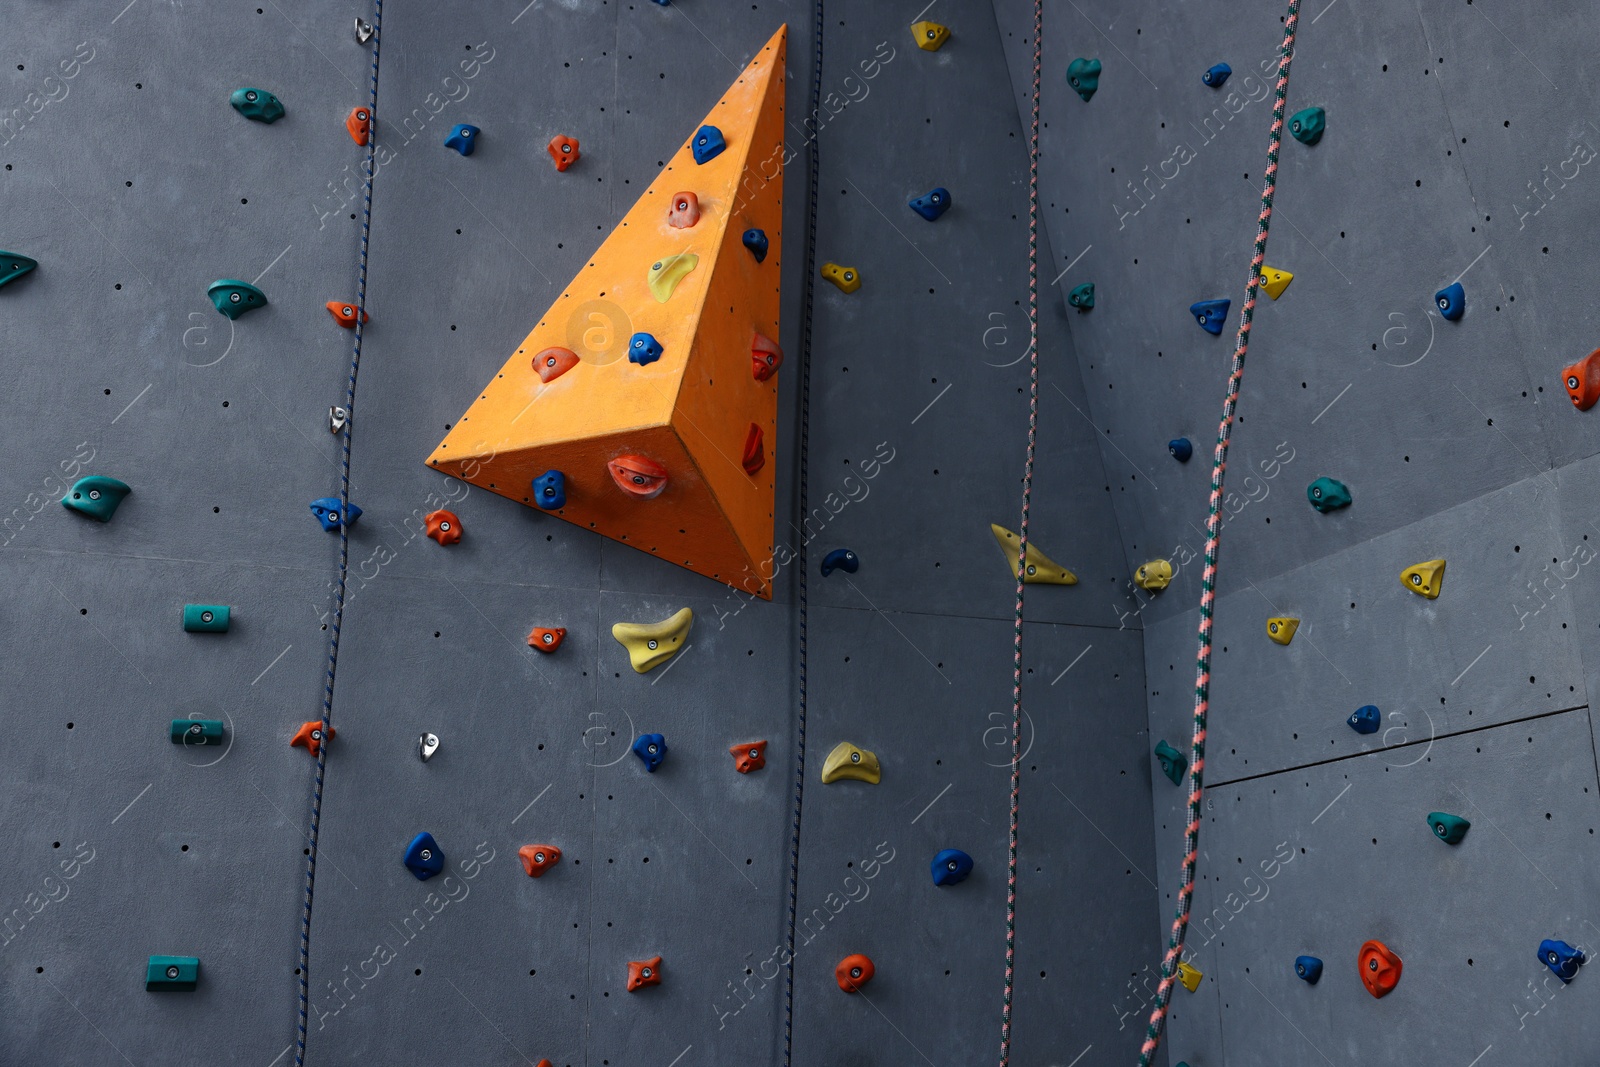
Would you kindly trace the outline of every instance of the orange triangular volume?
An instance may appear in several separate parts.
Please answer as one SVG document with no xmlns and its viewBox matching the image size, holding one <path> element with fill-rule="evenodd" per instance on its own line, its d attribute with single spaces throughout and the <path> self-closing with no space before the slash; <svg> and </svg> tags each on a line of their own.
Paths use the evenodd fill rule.
<svg viewBox="0 0 1600 1067">
<path fill-rule="evenodd" d="M 553 469 L 564 474 L 566 504 L 554 513 L 568 522 L 770 599 L 775 462 L 748 474 L 743 456 L 752 425 L 777 442 L 777 375 L 758 381 L 750 368 L 755 336 L 779 337 L 786 26 L 777 30 L 703 122 L 720 130 L 727 148 L 701 165 L 693 154 L 698 127 L 434 451 L 428 465 L 518 502 L 535 506 L 531 480 Z M 545 383 L 534 364 L 536 355 L 555 346 L 576 353 L 579 363 Z M 691 226 L 668 224 L 681 191 L 696 194 L 700 218 Z M 641 364 L 629 360 L 630 340 L 643 332 L 661 345 L 660 357 Z M 666 470 L 665 489 L 623 482 L 629 471 Z M 751 228 L 764 231 L 767 250 L 760 261 L 742 238 Z"/>
</svg>

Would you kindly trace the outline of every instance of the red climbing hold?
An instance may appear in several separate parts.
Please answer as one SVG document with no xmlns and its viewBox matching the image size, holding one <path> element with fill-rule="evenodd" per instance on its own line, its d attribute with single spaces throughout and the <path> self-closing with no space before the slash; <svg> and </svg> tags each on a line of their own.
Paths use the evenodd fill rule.
<svg viewBox="0 0 1600 1067">
<path fill-rule="evenodd" d="M 358 310 L 354 304 L 338 301 L 328 301 L 325 306 L 333 316 L 340 326 L 347 329 L 352 329 L 357 325 Z M 369 321 L 369 317 L 365 311 L 361 310 L 358 315 L 362 323 Z"/>
<path fill-rule="evenodd" d="M 320 720 L 305 722 L 294 735 L 290 743 L 292 747 L 302 747 L 307 749 L 311 755 L 315 756 L 319 755 L 322 741 L 322 724 Z M 336 738 L 336 731 L 330 724 L 327 735 L 330 740 Z"/>
<path fill-rule="evenodd" d="M 758 381 L 766 381 L 776 373 L 783 360 L 783 352 L 776 343 L 757 333 L 752 342 L 752 367 L 753 377 Z"/>
<path fill-rule="evenodd" d="M 548 383 L 559 377 L 579 363 L 579 357 L 569 349 L 561 347 L 551 347 L 543 350 L 534 357 L 533 367 L 543 383 Z"/>
<path fill-rule="evenodd" d="M 652 499 L 661 494 L 668 485 L 668 470 L 656 462 L 640 455 L 624 455 L 610 461 L 607 465 L 614 482 L 626 492 L 641 499 Z"/>
<path fill-rule="evenodd" d="M 1600 401 L 1600 348 L 1588 356 L 1563 370 L 1564 383 L 1574 405 L 1580 410 L 1587 410 Z"/>
<path fill-rule="evenodd" d="M 434 540 L 442 546 L 460 542 L 463 530 L 460 520 L 452 511 L 441 509 L 427 514 L 424 519 L 426 535 Z"/>
<path fill-rule="evenodd" d="M 533 878 L 539 878 L 561 860 L 561 850 L 554 846 L 541 844 L 532 844 L 520 847 L 518 854 L 527 875 Z"/>
<path fill-rule="evenodd" d="M 1400 979 L 1403 965 L 1401 959 L 1381 941 L 1368 940 L 1361 947 L 1358 959 L 1361 980 L 1370 994 L 1376 998 L 1381 998 L 1393 990 Z"/>
<path fill-rule="evenodd" d="M 371 122 L 370 111 L 365 107 L 359 106 L 352 109 L 346 121 L 346 128 L 353 140 L 359 145 L 364 147 L 368 145 L 371 131 Z"/>
<path fill-rule="evenodd" d="M 761 470 L 765 463 L 765 456 L 763 446 L 763 432 L 757 424 L 751 422 L 744 446 L 742 462 L 743 468 L 746 473 L 753 476 Z"/>
<path fill-rule="evenodd" d="M 580 158 L 579 143 L 576 139 L 570 138 L 563 135 L 556 135 L 549 143 L 547 147 L 558 172 L 563 172 Z"/>
<path fill-rule="evenodd" d="M 696 193 L 690 192 L 679 192 L 673 194 L 667 217 L 668 225 L 674 228 L 692 228 L 700 219 L 700 207 Z"/>
<path fill-rule="evenodd" d="M 528 645 L 542 652 L 551 653 L 559 648 L 567 632 L 565 628 L 554 628 L 534 627 L 526 639 Z"/>
<path fill-rule="evenodd" d="M 765 750 L 768 743 L 766 740 L 759 740 L 750 743 L 732 746 L 729 750 L 730 754 L 734 757 L 736 769 L 740 774 L 747 774 L 754 770 L 760 769 L 765 766 Z"/>
<path fill-rule="evenodd" d="M 835 969 L 835 976 L 840 989 L 848 993 L 855 993 L 872 980 L 875 970 L 873 963 L 870 958 L 862 954 L 852 954 L 841 960 Z"/>
<path fill-rule="evenodd" d="M 661 957 L 657 956 L 649 960 L 641 961 L 629 961 L 628 970 L 627 991 L 632 992 L 644 986 L 660 984 L 660 973 Z"/>
</svg>

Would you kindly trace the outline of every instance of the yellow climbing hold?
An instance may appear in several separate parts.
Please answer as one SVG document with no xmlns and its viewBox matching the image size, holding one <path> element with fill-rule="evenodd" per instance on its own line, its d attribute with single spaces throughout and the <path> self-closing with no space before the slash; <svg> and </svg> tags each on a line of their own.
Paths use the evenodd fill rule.
<svg viewBox="0 0 1600 1067">
<path fill-rule="evenodd" d="M 1179 982 L 1191 993 L 1196 991 L 1203 977 L 1203 973 L 1186 962 L 1179 962 L 1177 975 Z"/>
<path fill-rule="evenodd" d="M 661 664 L 679 651 L 688 633 L 693 620 L 693 610 L 686 607 L 664 620 L 655 624 L 617 623 L 612 627 L 613 637 L 627 649 L 633 669 L 642 674 Z"/>
<path fill-rule="evenodd" d="M 1157 559 L 1140 566 L 1135 573 L 1133 580 L 1138 587 L 1150 591 L 1158 591 L 1166 588 L 1170 583 L 1173 573 L 1170 562 L 1163 559 Z"/>
<path fill-rule="evenodd" d="M 1274 301 L 1279 298 L 1295 277 L 1292 273 L 1264 265 L 1260 279 L 1260 284 Z"/>
<path fill-rule="evenodd" d="M 1402 571 L 1400 577 L 1401 584 L 1411 591 L 1430 599 L 1437 599 L 1442 589 L 1442 578 L 1446 563 L 1442 558 L 1417 564 Z"/>
<path fill-rule="evenodd" d="M 842 779 L 853 779 L 875 784 L 880 782 L 880 767 L 878 759 L 873 752 L 847 742 L 841 741 L 827 756 L 822 773 L 821 780 L 825 785 Z"/>
<path fill-rule="evenodd" d="M 854 268 L 840 265 L 827 261 L 820 269 L 821 276 L 832 283 L 845 293 L 854 293 L 861 287 L 860 273 Z"/>
<path fill-rule="evenodd" d="M 936 51 L 948 40 L 950 33 L 948 28 L 935 22 L 924 20 L 912 24 L 911 29 L 915 40 L 919 48 L 929 51 Z"/>
<path fill-rule="evenodd" d="M 651 292 L 659 303 L 666 303 L 672 295 L 680 281 L 696 268 L 700 257 L 692 253 L 682 253 L 667 256 L 655 262 L 649 269 L 647 283 Z"/>
<path fill-rule="evenodd" d="M 1052 561 L 1034 546 L 1029 546 L 1026 572 L 1024 579 L 1025 584 L 1046 584 L 1075 585 L 1079 581 L 1073 573 Z M 1017 573 L 1019 557 L 1019 538 L 1014 532 L 996 524 L 991 524 L 991 530 L 997 543 L 1007 559 L 1012 577 Z"/>
<path fill-rule="evenodd" d="M 1299 626 L 1300 620 L 1296 618 L 1272 617 L 1267 620 L 1267 633 L 1270 639 L 1281 645 L 1289 645 Z"/>
</svg>

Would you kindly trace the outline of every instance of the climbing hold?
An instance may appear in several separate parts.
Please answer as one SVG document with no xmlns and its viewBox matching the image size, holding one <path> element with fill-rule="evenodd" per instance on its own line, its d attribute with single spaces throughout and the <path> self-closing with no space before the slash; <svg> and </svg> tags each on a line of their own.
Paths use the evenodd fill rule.
<svg viewBox="0 0 1600 1067">
<path fill-rule="evenodd" d="M 1600 398 L 1600 348 L 1588 356 L 1563 370 L 1564 383 L 1574 405 L 1580 411 L 1590 409 Z"/>
<path fill-rule="evenodd" d="M 871 959 L 863 954 L 853 954 L 843 958 L 835 968 L 836 981 L 841 990 L 848 993 L 855 993 L 871 981 L 875 973 L 875 968 Z"/>
<path fill-rule="evenodd" d="M 973 869 L 973 860 L 969 855 L 959 849 L 945 849 L 938 852 L 932 861 L 930 870 L 933 882 L 937 886 L 954 885 L 966 879 Z"/>
<path fill-rule="evenodd" d="M 783 360 L 783 353 L 778 344 L 758 333 L 754 335 L 751 347 L 753 378 L 758 381 L 766 381 L 776 373 Z"/>
<path fill-rule="evenodd" d="M 422 762 L 427 763 L 437 751 L 441 741 L 435 733 L 425 732 L 419 736 L 419 756 Z"/>
<path fill-rule="evenodd" d="M 1080 57 L 1073 60 L 1067 68 L 1067 81 L 1084 102 L 1088 102 L 1097 90 L 1099 77 L 1102 70 L 1102 63 L 1097 59 L 1089 59 Z"/>
<path fill-rule="evenodd" d="M 1203 973 L 1186 962 L 1179 962 L 1177 972 L 1177 980 L 1191 993 L 1196 992 L 1203 977 Z"/>
<path fill-rule="evenodd" d="M 348 421 L 348 412 L 343 406 L 329 406 L 329 426 L 330 432 L 336 435 L 343 430 Z"/>
<path fill-rule="evenodd" d="M 908 206 L 927 221 L 935 221 L 947 211 L 952 202 L 948 190 L 942 187 L 935 187 L 926 195 L 913 198 L 908 202 Z"/>
<path fill-rule="evenodd" d="M 532 364 L 542 383 L 549 383 L 577 365 L 580 361 L 576 353 L 564 347 L 550 347 L 539 352 L 534 358 Z"/>
<path fill-rule="evenodd" d="M 668 483 L 668 472 L 664 467 L 654 461 L 640 455 L 625 455 L 607 462 L 608 469 L 615 483 L 626 492 L 641 499 L 653 499 L 664 491 Z"/>
<path fill-rule="evenodd" d="M 325 531 L 335 531 L 341 527 L 341 500 L 336 497 L 324 497 L 311 502 L 308 506 Z M 350 502 L 344 512 L 344 525 L 353 526 L 362 514 L 362 509 Z"/>
<path fill-rule="evenodd" d="M 668 751 L 664 736 L 658 733 L 643 734 L 636 738 L 631 747 L 634 754 L 640 758 L 648 773 L 654 773 L 662 763 Z"/>
<path fill-rule="evenodd" d="M 196 988 L 200 961 L 195 957 L 152 955 L 148 958 L 147 969 L 146 990 L 154 992 L 179 991 L 192 991 Z"/>
<path fill-rule="evenodd" d="M 552 653 L 559 648 L 567 632 L 566 628 L 562 627 L 549 628 L 541 627 L 534 627 L 527 637 L 527 644 L 531 647 L 546 653 Z"/>
<path fill-rule="evenodd" d="M 578 140 L 562 135 L 557 135 L 551 139 L 547 146 L 547 150 L 552 158 L 557 171 L 562 173 L 581 158 Z"/>
<path fill-rule="evenodd" d="M 357 325 L 358 313 L 360 322 L 365 323 L 369 320 L 369 316 L 364 310 L 360 310 L 353 304 L 340 301 L 328 301 L 325 306 L 342 328 L 353 329 Z"/>
<path fill-rule="evenodd" d="M 564 484 L 564 472 L 557 470 L 550 470 L 532 480 L 531 484 L 534 491 L 534 503 L 543 510 L 556 510 L 564 507 L 566 503 Z"/>
<path fill-rule="evenodd" d="M 1412 591 L 1430 599 L 1437 599 L 1442 589 L 1442 578 L 1446 563 L 1442 558 L 1417 564 L 1402 571 L 1400 577 L 1402 585 Z"/>
<path fill-rule="evenodd" d="M 286 114 L 284 107 L 275 95 L 268 91 L 252 88 L 238 88 L 230 95 L 230 102 L 234 109 L 247 118 L 269 124 Z"/>
<path fill-rule="evenodd" d="M 533 878 L 539 878 L 560 861 L 562 854 L 560 849 L 552 845 L 540 844 L 532 844 L 520 847 L 517 853 L 527 875 Z"/>
<path fill-rule="evenodd" d="M 746 774 L 765 767 L 765 752 L 768 742 L 763 739 L 750 743 L 732 746 L 729 750 L 730 754 L 734 757 L 736 769 L 740 774 Z"/>
<path fill-rule="evenodd" d="M 1226 63 L 1219 63 L 1209 68 L 1203 73 L 1202 78 L 1203 83 L 1212 88 L 1220 88 L 1228 79 L 1232 72 L 1231 67 Z"/>
<path fill-rule="evenodd" d="M 424 518 L 426 535 L 442 546 L 460 542 L 463 531 L 459 518 L 450 510 L 440 509 L 427 514 Z"/>
<path fill-rule="evenodd" d="M 702 126 L 693 137 L 691 151 L 697 164 L 703 165 L 721 154 L 726 148 L 724 136 L 718 127 L 708 124 Z"/>
<path fill-rule="evenodd" d="M 403 856 L 403 864 L 420 880 L 426 880 L 442 872 L 445 861 L 444 855 L 429 832 L 420 832 L 408 845 Z"/>
<path fill-rule="evenodd" d="M 654 624 L 617 623 L 612 626 L 613 637 L 627 649 L 632 667 L 638 673 L 643 674 L 665 661 L 678 651 L 688 633 L 693 620 L 692 609 L 685 607 L 666 619 Z"/>
<path fill-rule="evenodd" d="M 1471 825 L 1469 821 L 1461 817 L 1443 812 L 1431 812 L 1426 816 L 1426 820 L 1436 837 L 1448 844 L 1453 845 L 1460 843 L 1464 838 Z"/>
<path fill-rule="evenodd" d="M 769 241 L 764 231 L 759 228 L 751 228 L 744 231 L 742 237 L 742 243 L 751 253 L 758 264 L 764 262 L 769 248 Z"/>
<path fill-rule="evenodd" d="M 655 362 L 660 358 L 664 350 L 662 345 L 649 332 L 641 332 L 631 335 L 629 346 L 629 362 L 642 366 Z"/>
<path fill-rule="evenodd" d="M 647 284 L 652 294 L 659 303 L 665 303 L 670 299 L 681 280 L 694 270 L 698 264 L 699 258 L 695 253 L 680 253 L 665 257 L 652 264 L 647 275 Z"/>
<path fill-rule="evenodd" d="M 1170 583 L 1173 573 L 1170 562 L 1163 559 L 1157 559 L 1140 566 L 1135 572 L 1133 580 L 1138 587 L 1147 591 L 1159 591 L 1167 588 Z"/>
<path fill-rule="evenodd" d="M 1068 304 L 1082 313 L 1089 311 L 1095 306 L 1095 286 L 1093 282 L 1085 282 L 1073 288 L 1068 294 Z"/>
<path fill-rule="evenodd" d="M 217 311 L 231 320 L 235 320 L 248 311 L 265 306 L 268 302 L 264 293 L 253 285 L 236 279 L 219 279 L 208 286 L 207 292 Z"/>
<path fill-rule="evenodd" d="M 765 454 L 763 448 L 763 430 L 755 423 L 751 423 L 745 441 L 742 457 L 742 466 L 747 475 L 755 476 L 765 465 Z"/>
<path fill-rule="evenodd" d="M 64 507 L 102 522 L 110 521 L 121 501 L 132 491 L 130 487 L 119 480 L 104 476 L 87 476 L 78 480 L 60 501 Z"/>
<path fill-rule="evenodd" d="M 1189 308 L 1201 328 L 1214 335 L 1221 335 L 1230 306 L 1230 299 L 1215 299 L 1197 302 Z"/>
<path fill-rule="evenodd" d="M 1314 145 L 1320 140 L 1325 128 L 1325 111 L 1319 107 L 1310 107 L 1295 113 L 1290 120 L 1290 132 L 1295 139 L 1309 146 Z"/>
<path fill-rule="evenodd" d="M 697 195 L 692 192 L 679 192 L 673 194 L 667 217 L 668 225 L 674 228 L 691 228 L 696 225 L 700 217 L 700 207 Z"/>
<path fill-rule="evenodd" d="M 1563 983 L 1569 982 L 1577 973 L 1580 966 L 1586 962 L 1586 956 L 1581 950 L 1561 940 L 1547 939 L 1541 942 L 1538 949 L 1538 956 Z"/>
<path fill-rule="evenodd" d="M 356 17 L 354 21 L 354 35 L 358 42 L 363 45 L 369 42 L 373 36 L 375 31 L 372 25 L 359 17 Z"/>
<path fill-rule="evenodd" d="M 1381 712 L 1375 705 L 1366 705 L 1359 708 L 1348 717 L 1347 722 L 1352 729 L 1361 734 L 1370 734 L 1376 732 L 1381 724 Z"/>
<path fill-rule="evenodd" d="M 1168 444 L 1169 453 L 1180 462 L 1187 462 L 1193 454 L 1193 448 L 1191 443 L 1186 437 L 1170 440 Z"/>
<path fill-rule="evenodd" d="M 948 28 L 940 24 L 926 20 L 922 20 L 912 24 L 911 29 L 915 41 L 920 49 L 928 51 L 937 51 L 948 40 L 950 33 Z"/>
<path fill-rule="evenodd" d="M 825 577 L 829 576 L 835 569 L 841 569 L 849 573 L 856 573 L 859 566 L 859 559 L 853 551 L 847 548 L 840 548 L 831 551 L 825 555 L 820 565 L 820 572 Z"/>
<path fill-rule="evenodd" d="M 224 734 L 224 723 L 220 720 L 205 720 L 173 719 L 170 725 L 170 739 L 173 744 L 196 745 L 219 744 Z"/>
<path fill-rule="evenodd" d="M 444 142 L 444 146 L 455 149 L 461 156 L 470 156 L 475 148 L 477 136 L 480 131 L 478 127 L 464 123 L 458 123 L 453 128 Z"/>
<path fill-rule="evenodd" d="M 1163 772 L 1174 785 L 1180 785 L 1188 766 L 1188 761 L 1179 750 L 1167 744 L 1164 740 L 1159 740 L 1154 752 Z"/>
<path fill-rule="evenodd" d="M 1298 629 L 1300 622 L 1299 618 L 1272 617 L 1267 620 L 1267 632 L 1270 639 L 1279 644 L 1285 646 L 1289 645 Z"/>
<path fill-rule="evenodd" d="M 1401 959 L 1379 940 L 1368 940 L 1361 947 L 1358 959 L 1361 980 L 1369 993 L 1376 998 L 1381 998 L 1393 990 L 1400 979 L 1403 967 Z"/>
<path fill-rule="evenodd" d="M 1318 478 L 1309 485 L 1307 491 L 1308 500 L 1317 511 L 1324 514 L 1350 505 L 1352 499 L 1348 489 L 1343 483 L 1325 476 Z"/>
<path fill-rule="evenodd" d="M 1448 321 L 1455 321 L 1460 319 L 1464 313 L 1465 301 L 1465 294 L 1463 286 L 1458 282 L 1453 283 L 1437 292 L 1434 298 L 1442 317 Z"/>
<path fill-rule="evenodd" d="M 628 975 L 626 987 L 629 992 L 635 991 L 644 986 L 658 985 L 660 981 L 660 970 L 662 958 L 658 956 L 644 961 L 628 961 Z"/>
<path fill-rule="evenodd" d="M 290 743 L 291 747 L 305 747 L 311 755 L 315 756 L 319 755 L 323 737 L 321 720 L 314 720 L 303 723 L 293 736 Z M 336 738 L 337 730 L 330 725 L 327 732 L 327 736 L 330 740 Z"/>
<path fill-rule="evenodd" d="M 842 266 L 827 261 L 820 269 L 821 276 L 826 280 L 830 281 L 844 293 L 853 293 L 859 289 L 861 284 L 859 274 L 854 268 Z"/>
<path fill-rule="evenodd" d="M 1296 975 L 1308 983 L 1314 985 L 1321 976 L 1323 964 L 1321 959 L 1313 956 L 1300 956 L 1295 959 L 1294 967 Z"/>
<path fill-rule="evenodd" d="M 10 252 L 0 251 L 0 287 L 33 270 L 38 266 L 37 262 L 29 257 Z"/>
<path fill-rule="evenodd" d="M 1043 584 L 1076 585 L 1078 580 L 1073 573 L 1050 560 L 1035 546 L 1029 545 L 1026 570 L 1023 580 L 1025 584 Z M 1016 534 L 1001 526 L 991 523 L 990 529 L 1009 565 L 1009 572 L 1014 581 L 1017 574 L 1020 551 L 1020 542 Z"/>
<path fill-rule="evenodd" d="M 345 124 L 347 131 L 357 145 L 365 147 L 369 143 L 371 131 L 371 119 L 370 112 L 365 106 L 358 106 L 353 108 L 347 117 Z"/>
<path fill-rule="evenodd" d="M 1273 300 L 1278 299 L 1295 277 L 1292 273 L 1267 266 L 1263 266 L 1259 280 L 1259 284 Z"/>
<path fill-rule="evenodd" d="M 821 779 L 825 785 L 843 779 L 852 779 L 878 785 L 881 778 L 881 769 L 875 753 L 842 740 L 831 751 L 825 761 Z"/>
<path fill-rule="evenodd" d="M 182 613 L 182 626 L 184 631 L 194 633 L 226 633 L 229 628 L 231 609 L 228 605 L 211 605 L 185 604 Z"/>
</svg>

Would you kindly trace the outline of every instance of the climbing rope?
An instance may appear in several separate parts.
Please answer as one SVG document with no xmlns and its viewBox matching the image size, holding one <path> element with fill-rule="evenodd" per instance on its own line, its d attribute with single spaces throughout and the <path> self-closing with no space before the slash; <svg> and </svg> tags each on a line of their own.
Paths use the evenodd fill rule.
<svg viewBox="0 0 1600 1067">
<path fill-rule="evenodd" d="M 1237 404 L 1251 325 L 1264 263 L 1283 130 L 1286 98 L 1298 19 L 1299 0 L 1290 0 L 1280 56 L 1267 167 L 1250 273 L 1215 450 L 1209 502 L 1200 612 L 1190 768 L 1190 787 L 1182 885 L 1167 951 L 1162 963 L 1162 975 L 1139 1061 L 1140 1067 L 1149 1067 L 1159 1046 L 1179 959 L 1183 952 L 1193 892 L 1197 857 L 1212 648 L 1212 622 L 1220 533 L 1222 491 L 1232 424 Z"/>
<path fill-rule="evenodd" d="M 1014 976 L 1015 933 L 1022 714 L 1022 656 L 1024 600 L 1029 517 L 1036 452 L 1038 401 L 1038 176 L 1042 50 L 1042 0 L 1034 0 L 1032 91 L 1029 149 L 1029 222 L 1028 226 L 1029 276 L 1029 418 L 1020 525 L 1013 641 L 1013 692 L 1007 886 L 1006 941 L 1000 1067 L 1009 1064 Z"/>
<path fill-rule="evenodd" d="M 306 877 L 299 958 L 299 1001 L 295 1067 L 304 1067 L 309 1005 L 309 945 L 325 767 L 331 732 L 331 713 L 348 570 L 348 517 L 350 510 L 350 462 L 352 429 L 355 421 L 354 401 L 364 330 L 375 149 L 378 135 L 375 121 L 368 140 L 359 256 L 355 330 L 345 403 L 346 418 L 341 434 L 342 452 L 339 527 L 339 559 L 335 609 L 330 628 L 328 659 L 321 719 L 321 741 L 317 752 L 308 836 Z M 378 88 L 382 0 L 374 0 L 372 51 L 368 113 L 375 117 Z"/>
</svg>

